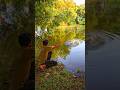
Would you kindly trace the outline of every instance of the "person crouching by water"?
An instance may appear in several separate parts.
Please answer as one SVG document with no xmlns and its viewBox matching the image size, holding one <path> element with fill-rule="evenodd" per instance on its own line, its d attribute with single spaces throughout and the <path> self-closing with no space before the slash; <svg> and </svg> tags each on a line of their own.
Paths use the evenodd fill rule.
<svg viewBox="0 0 120 90">
<path fill-rule="evenodd" d="M 48 42 L 50 42 L 48 40 L 44 40 L 43 42 L 43 46 L 40 53 L 39 60 L 39 65 L 40 71 L 44 71 L 45 68 L 47 68 L 57 65 L 57 62 L 52 60 L 51 61 L 52 50 L 59 47 L 58 45 L 48 46 Z"/>
</svg>

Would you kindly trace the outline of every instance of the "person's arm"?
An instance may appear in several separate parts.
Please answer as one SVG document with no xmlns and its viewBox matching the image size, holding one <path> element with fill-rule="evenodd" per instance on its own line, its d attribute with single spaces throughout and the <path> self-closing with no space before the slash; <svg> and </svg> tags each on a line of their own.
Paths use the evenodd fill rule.
<svg viewBox="0 0 120 90">
<path fill-rule="evenodd" d="M 59 47 L 59 45 L 55 45 L 51 47 L 54 48 L 52 49 L 57 48 Z"/>
<path fill-rule="evenodd" d="M 54 45 L 52 46 L 47 46 L 47 49 L 50 51 L 53 49 L 60 47 L 58 45 Z"/>
</svg>

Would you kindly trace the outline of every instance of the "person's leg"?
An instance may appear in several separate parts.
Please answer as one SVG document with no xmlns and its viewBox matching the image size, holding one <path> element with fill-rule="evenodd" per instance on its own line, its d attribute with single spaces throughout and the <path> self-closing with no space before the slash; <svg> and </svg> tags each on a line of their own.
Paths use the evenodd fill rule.
<svg viewBox="0 0 120 90">
<path fill-rule="evenodd" d="M 49 53 L 48 51 L 47 61 L 50 61 L 52 55 L 52 51 L 50 51 Z"/>
<path fill-rule="evenodd" d="M 55 61 L 46 61 L 45 65 L 46 63 L 46 68 L 50 68 L 50 67 L 58 65 L 57 64 L 57 62 Z"/>
<path fill-rule="evenodd" d="M 47 59 L 45 63 L 47 69 L 48 68 L 54 66 L 58 65 L 57 64 L 57 62 L 56 61 L 52 61 L 51 59 L 52 53 L 51 50 L 48 54 L 48 55 Z"/>
</svg>

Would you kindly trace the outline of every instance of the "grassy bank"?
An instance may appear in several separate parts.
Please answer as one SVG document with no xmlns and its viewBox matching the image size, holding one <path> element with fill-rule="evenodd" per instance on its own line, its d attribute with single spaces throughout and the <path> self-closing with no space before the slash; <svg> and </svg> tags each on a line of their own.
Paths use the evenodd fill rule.
<svg viewBox="0 0 120 90">
<path fill-rule="evenodd" d="M 85 85 L 83 84 L 85 84 L 84 79 L 83 77 L 75 77 L 75 76 L 64 69 L 63 65 L 59 65 L 54 67 L 53 67 L 45 70 L 45 71 L 41 73 L 42 72 L 36 72 L 36 90 L 83 90 L 85 89 Z"/>
</svg>

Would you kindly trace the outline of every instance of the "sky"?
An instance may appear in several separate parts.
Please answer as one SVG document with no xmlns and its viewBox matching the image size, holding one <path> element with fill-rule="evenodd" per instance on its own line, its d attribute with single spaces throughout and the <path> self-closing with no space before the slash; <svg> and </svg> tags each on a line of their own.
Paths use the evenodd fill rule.
<svg viewBox="0 0 120 90">
<path fill-rule="evenodd" d="M 77 4 L 75 5 L 85 4 L 85 0 L 75 0 L 73 1 Z"/>
</svg>

